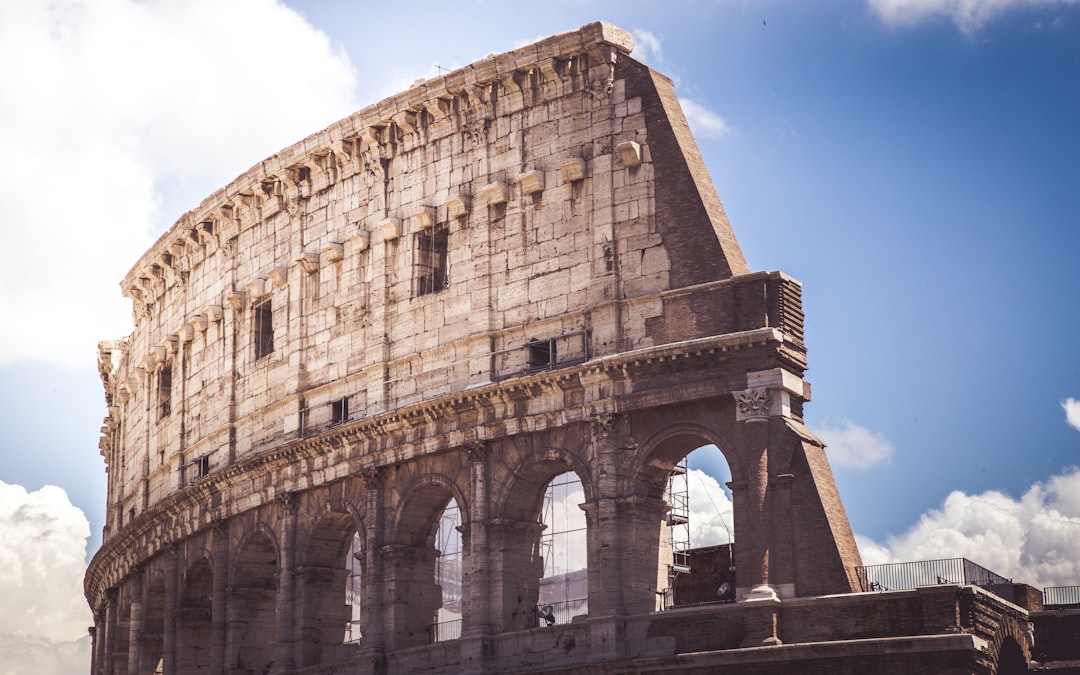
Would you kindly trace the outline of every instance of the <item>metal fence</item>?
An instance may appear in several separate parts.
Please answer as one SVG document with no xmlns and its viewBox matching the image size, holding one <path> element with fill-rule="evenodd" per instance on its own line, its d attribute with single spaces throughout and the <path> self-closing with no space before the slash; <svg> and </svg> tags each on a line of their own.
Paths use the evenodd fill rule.
<svg viewBox="0 0 1080 675">
<path fill-rule="evenodd" d="M 862 591 L 866 592 L 873 591 L 908 590 L 923 586 L 946 585 L 960 584 L 977 586 L 1009 601 L 1013 601 L 1014 596 L 1012 580 L 1003 577 L 964 558 L 947 559 L 864 566 L 856 568 Z"/>
<path fill-rule="evenodd" d="M 428 630 L 428 639 L 429 643 L 433 643 L 459 639 L 461 635 L 462 623 L 461 619 L 453 620 L 429 625 Z"/>
<path fill-rule="evenodd" d="M 571 600 L 546 604 L 537 608 L 537 626 L 544 626 L 571 623 L 575 616 L 586 615 L 588 611 L 588 602 L 586 598 Z"/>
<path fill-rule="evenodd" d="M 1043 589 L 1043 601 L 1044 607 L 1057 606 L 1080 605 L 1080 586 L 1062 586 L 1058 587 L 1048 587 Z"/>
</svg>

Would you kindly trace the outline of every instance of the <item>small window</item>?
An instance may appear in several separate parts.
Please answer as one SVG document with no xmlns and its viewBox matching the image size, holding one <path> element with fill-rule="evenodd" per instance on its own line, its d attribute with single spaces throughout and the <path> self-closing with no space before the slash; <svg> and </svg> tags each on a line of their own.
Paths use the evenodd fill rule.
<svg viewBox="0 0 1080 675">
<path fill-rule="evenodd" d="M 551 369 L 554 365 L 556 356 L 556 350 L 555 341 L 550 339 L 546 340 L 537 340 L 535 338 L 526 343 L 526 365 L 529 372 L 534 372 Z"/>
<path fill-rule="evenodd" d="M 420 233 L 417 238 L 417 295 L 424 295 L 437 292 L 449 287 L 448 242 L 448 229 L 443 228 L 432 228 Z"/>
<path fill-rule="evenodd" d="M 331 417 L 330 426 L 336 426 L 341 425 L 348 421 L 349 417 L 349 397 L 345 397 L 331 402 Z"/>
<path fill-rule="evenodd" d="M 204 455 L 195 459 L 184 465 L 182 479 L 186 484 L 190 484 L 209 474 L 209 456 Z"/>
<path fill-rule="evenodd" d="M 260 359 L 274 351 L 274 339 L 272 305 L 269 299 L 260 303 L 254 307 L 254 336 L 255 356 L 256 360 Z"/>
<path fill-rule="evenodd" d="M 158 405 L 159 419 L 163 419 L 169 415 L 171 411 L 172 373 L 172 363 L 163 366 L 158 375 Z"/>
</svg>

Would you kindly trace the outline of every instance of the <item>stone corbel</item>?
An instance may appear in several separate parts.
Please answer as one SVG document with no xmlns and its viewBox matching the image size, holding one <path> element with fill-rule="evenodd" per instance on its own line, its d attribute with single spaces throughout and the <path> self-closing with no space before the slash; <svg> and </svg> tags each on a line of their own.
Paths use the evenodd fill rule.
<svg viewBox="0 0 1080 675">
<path fill-rule="evenodd" d="M 214 305 L 209 305 L 203 309 L 203 314 L 212 322 L 219 322 L 223 317 L 222 305 Z"/>
<path fill-rule="evenodd" d="M 160 344 L 165 351 L 165 359 L 169 358 L 178 352 L 179 339 L 178 335 L 170 334 L 163 339 Z"/>
<path fill-rule="evenodd" d="M 336 263 L 344 258 L 344 247 L 342 243 L 332 242 L 328 242 L 321 247 L 321 259 L 324 264 Z"/>
<path fill-rule="evenodd" d="M 186 242 L 182 239 L 177 239 L 172 242 L 169 247 L 169 250 L 174 259 L 181 257 L 186 253 Z"/>
<path fill-rule="evenodd" d="M 349 237 L 352 245 L 353 252 L 360 252 L 368 249 L 370 242 L 370 234 L 366 231 L 359 231 Z"/>
<path fill-rule="evenodd" d="M 418 126 L 418 116 L 416 112 L 410 110 L 406 110 L 397 113 L 391 117 L 391 121 L 405 134 L 415 133 Z"/>
<path fill-rule="evenodd" d="M 127 404 L 131 397 L 131 393 L 127 385 L 121 384 L 118 389 L 117 396 L 122 405 Z"/>
<path fill-rule="evenodd" d="M 536 169 L 523 174 L 519 177 L 519 181 L 523 194 L 528 195 L 532 195 L 543 191 L 545 187 L 545 179 L 544 172 Z"/>
<path fill-rule="evenodd" d="M 495 181 L 482 187 L 480 191 L 489 205 L 499 205 L 508 202 L 508 191 L 505 184 L 500 181 Z"/>
<path fill-rule="evenodd" d="M 402 233 L 400 221 L 395 218 L 388 218 L 380 223 L 376 228 L 374 234 L 377 242 L 392 240 L 400 237 Z"/>
<path fill-rule="evenodd" d="M 177 335 L 181 343 L 185 343 L 189 342 L 193 339 L 195 332 L 194 327 L 189 323 L 183 323 L 177 330 Z"/>
<path fill-rule="evenodd" d="M 306 252 L 295 260 L 306 274 L 312 274 L 318 271 L 320 257 L 318 253 L 312 252 Z"/>
<path fill-rule="evenodd" d="M 467 196 L 461 193 L 455 193 L 450 196 L 446 203 L 448 219 L 453 220 L 459 219 L 468 213 L 469 205 L 469 200 Z"/>
<path fill-rule="evenodd" d="M 228 295 L 226 299 L 234 312 L 242 311 L 247 303 L 247 297 L 245 291 L 234 291 Z"/>
<path fill-rule="evenodd" d="M 284 288 L 287 284 L 288 280 L 287 273 L 287 268 L 281 267 L 272 267 L 267 273 L 269 279 L 276 288 Z"/>
<path fill-rule="evenodd" d="M 265 279 L 261 277 L 257 277 L 248 281 L 245 286 L 247 290 L 247 294 L 253 302 L 257 301 L 266 294 Z"/>
<path fill-rule="evenodd" d="M 144 356 L 142 360 L 143 367 L 149 372 L 156 371 L 159 365 L 163 363 L 165 359 L 165 349 L 160 346 L 151 347 L 150 353 Z"/>
<path fill-rule="evenodd" d="M 208 320 L 206 314 L 196 314 L 190 319 L 189 324 L 193 330 L 199 333 L 202 333 L 206 331 L 208 324 Z"/>
<path fill-rule="evenodd" d="M 414 224 L 412 231 L 422 231 L 434 227 L 436 220 L 436 216 L 435 209 L 428 206 L 420 208 L 412 217 L 411 219 Z"/>
<path fill-rule="evenodd" d="M 586 165 L 584 160 L 580 158 L 571 158 L 562 164 L 560 169 L 564 182 L 571 183 L 579 181 L 585 178 Z"/>
<path fill-rule="evenodd" d="M 635 141 L 624 141 L 617 144 L 615 150 L 625 168 L 634 168 L 639 166 L 642 162 L 642 157 L 641 146 Z"/>
</svg>

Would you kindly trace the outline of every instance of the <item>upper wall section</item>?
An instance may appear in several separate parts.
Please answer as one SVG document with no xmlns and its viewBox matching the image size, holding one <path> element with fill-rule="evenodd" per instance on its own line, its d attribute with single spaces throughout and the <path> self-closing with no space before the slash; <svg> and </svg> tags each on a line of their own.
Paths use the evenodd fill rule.
<svg viewBox="0 0 1080 675">
<path fill-rule="evenodd" d="M 124 294 L 142 306 L 160 301 L 170 288 L 186 285 L 208 250 L 224 247 L 229 255 L 240 232 L 283 218 L 304 231 L 303 251 L 275 251 L 264 268 L 237 260 L 236 273 L 272 279 L 290 265 L 333 261 L 335 246 L 363 250 L 373 242 L 495 207 L 518 212 L 539 201 L 545 189 L 578 183 L 594 175 L 592 160 L 608 156 L 631 172 L 630 181 L 655 180 L 656 204 L 638 204 L 616 197 L 612 204 L 625 210 L 588 216 L 586 228 L 609 228 L 614 222 L 655 217 L 674 273 L 667 285 L 674 287 L 724 278 L 749 271 L 676 99 L 670 81 L 627 56 L 633 48 L 633 38 L 622 29 L 599 22 L 479 62 L 417 85 L 356 113 L 259 163 L 179 219 L 131 269 L 121 284 Z M 330 190 L 334 204 L 321 214 L 311 207 L 313 198 Z M 322 216 L 326 227 L 312 226 Z"/>
<path fill-rule="evenodd" d="M 101 366 L 109 409 L 101 447 L 110 468 L 110 527 L 115 529 L 198 476 L 329 428 L 532 374 L 627 352 L 769 327 L 782 330 L 792 369 L 803 367 L 801 292 L 797 282 L 777 274 L 750 274 L 668 79 L 629 57 L 633 40 L 621 29 L 597 22 L 424 82 L 338 122 L 265 160 L 216 192 L 172 226 L 125 276 L 121 289 L 133 302 L 136 330 L 125 340 L 102 343 Z"/>
</svg>

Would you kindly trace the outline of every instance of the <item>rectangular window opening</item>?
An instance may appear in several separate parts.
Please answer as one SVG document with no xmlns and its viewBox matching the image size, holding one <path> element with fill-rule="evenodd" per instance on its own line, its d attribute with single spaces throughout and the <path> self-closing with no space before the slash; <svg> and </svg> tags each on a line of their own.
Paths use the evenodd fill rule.
<svg viewBox="0 0 1080 675">
<path fill-rule="evenodd" d="M 254 306 L 254 328 L 255 356 L 256 360 L 260 359 L 274 351 L 274 342 L 272 308 L 272 302 L 268 299 Z"/>
<path fill-rule="evenodd" d="M 171 411 L 172 371 L 172 364 L 165 364 L 159 372 L 158 379 L 158 405 L 159 419 L 163 419 L 169 415 Z"/>
<path fill-rule="evenodd" d="M 330 403 L 331 407 L 331 419 L 330 426 L 337 426 L 343 424 L 349 420 L 349 397 L 344 397 Z"/>
<path fill-rule="evenodd" d="M 417 239 L 417 295 L 424 295 L 437 292 L 449 287 L 448 240 L 448 229 L 443 226 L 426 230 L 418 234 Z"/>
<path fill-rule="evenodd" d="M 550 339 L 544 340 L 540 340 L 533 338 L 526 343 L 526 365 L 529 372 L 536 372 L 550 369 L 554 366 L 556 357 L 556 345 L 554 340 Z"/>
</svg>

